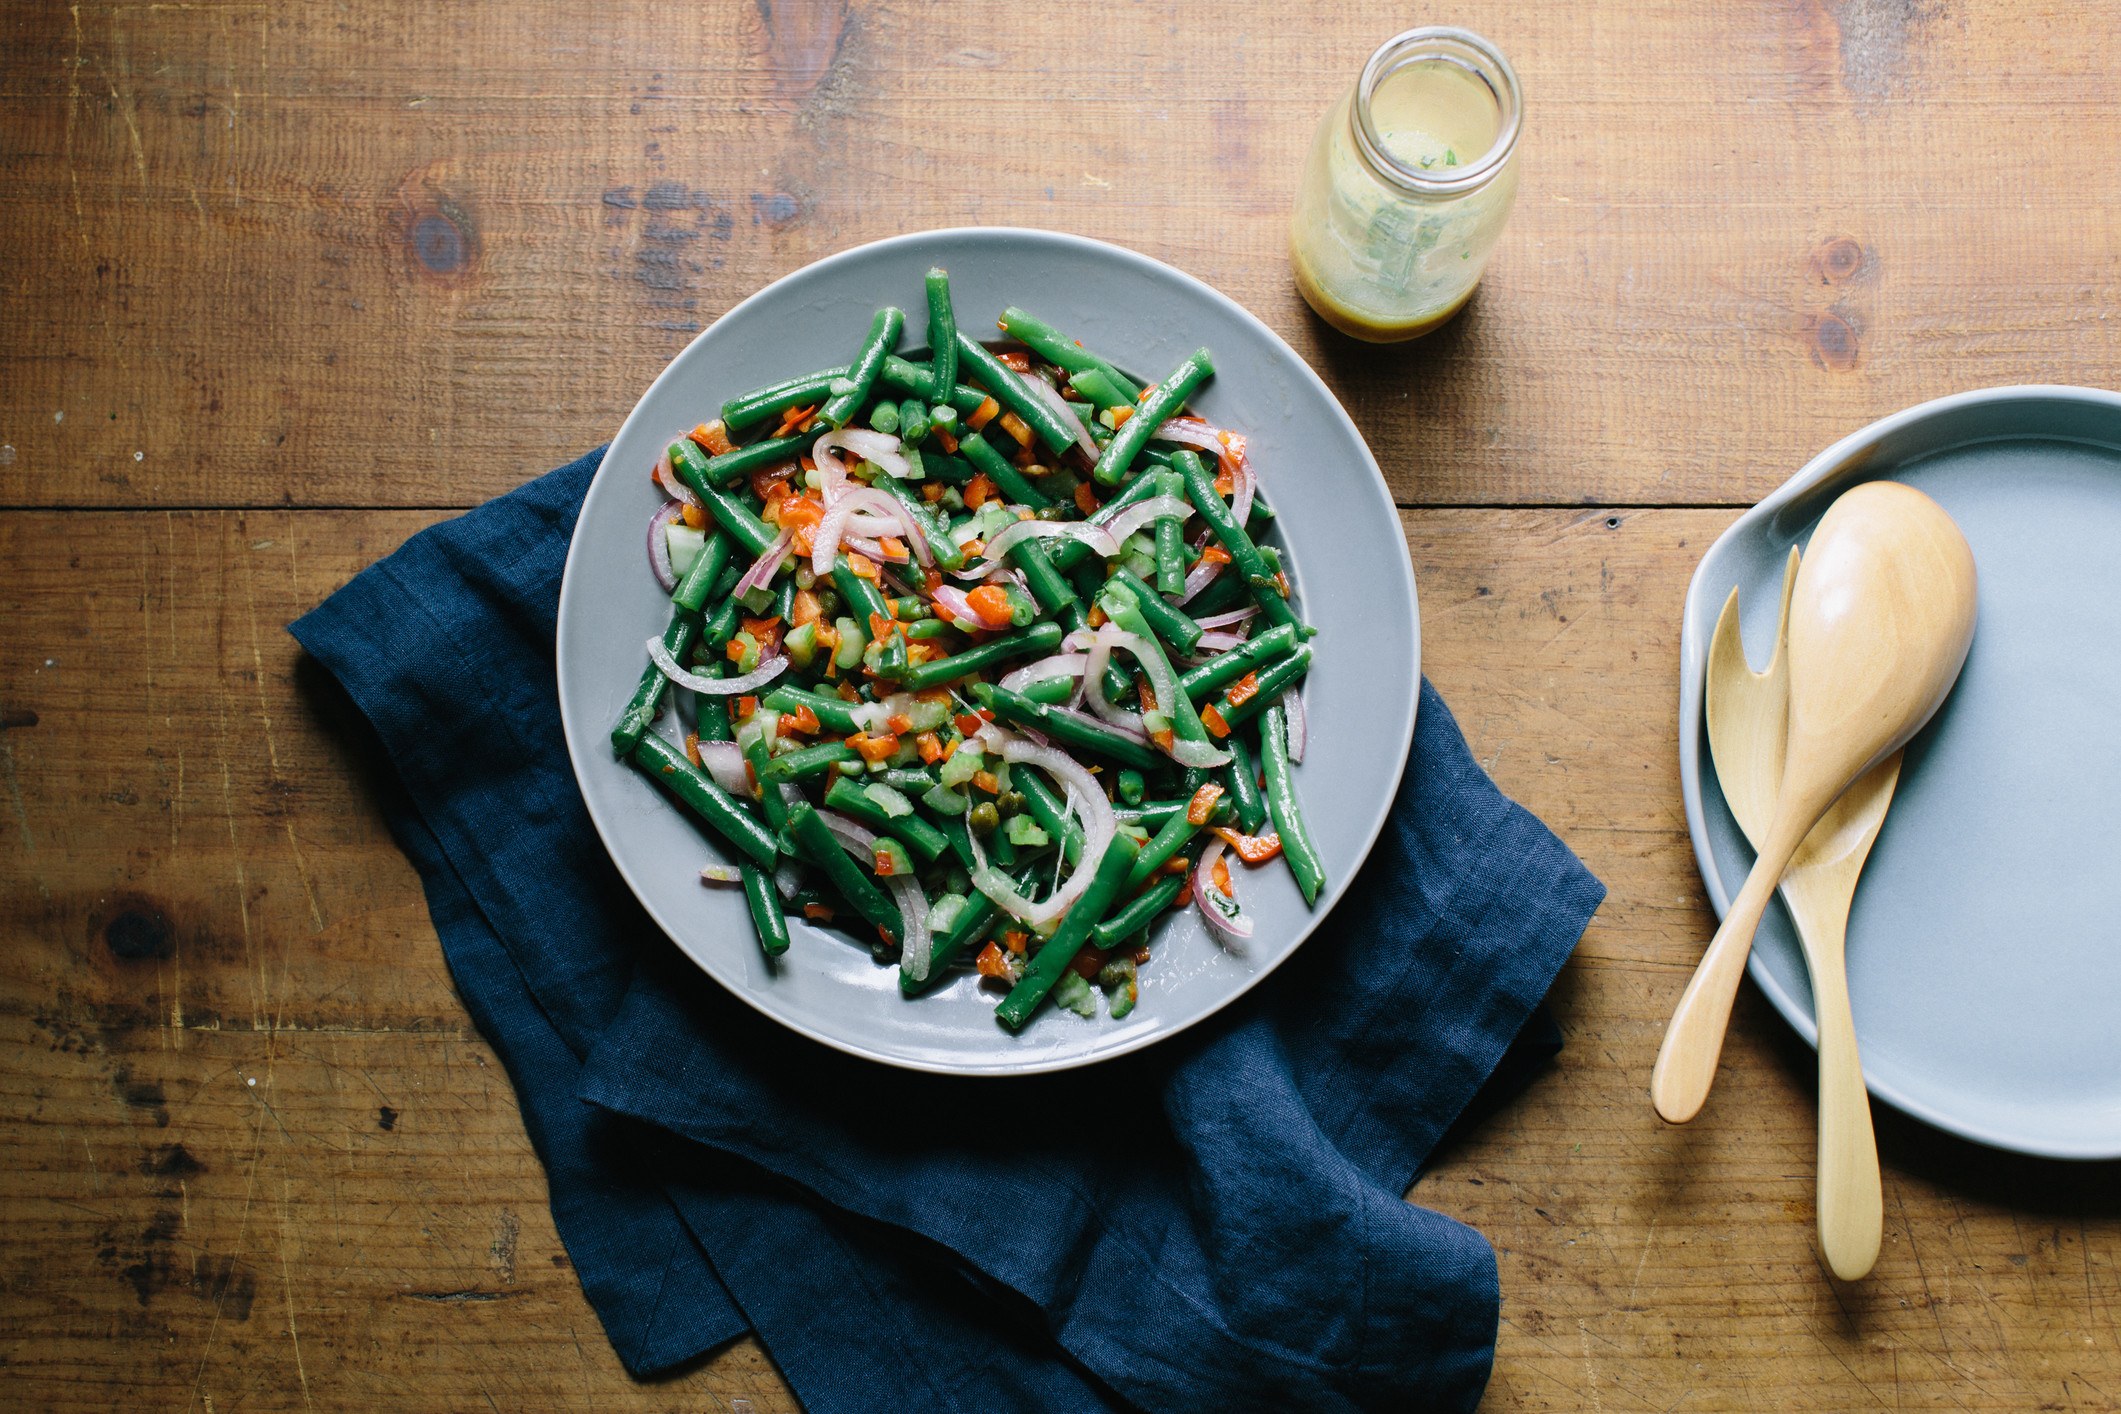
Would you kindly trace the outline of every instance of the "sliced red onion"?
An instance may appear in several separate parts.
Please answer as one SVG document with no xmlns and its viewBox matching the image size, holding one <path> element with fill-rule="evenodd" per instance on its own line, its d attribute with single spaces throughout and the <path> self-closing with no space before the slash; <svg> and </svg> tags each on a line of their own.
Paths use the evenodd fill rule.
<svg viewBox="0 0 2121 1414">
<path fill-rule="evenodd" d="M 1281 700 L 1287 715 L 1287 757 L 1290 762 L 1300 764 L 1303 760 L 1307 731 L 1306 713 L 1303 696 L 1298 686 L 1292 686 L 1283 693 Z"/>
<path fill-rule="evenodd" d="M 1227 849 L 1226 843 L 1218 838 L 1205 849 L 1191 876 L 1191 893 L 1193 901 L 1212 931 L 1224 939 L 1234 942 L 1252 937 L 1254 924 L 1234 898 L 1225 896 L 1213 880 L 1214 866 Z"/>
<path fill-rule="evenodd" d="M 1100 450 L 1074 411 L 1051 384 L 1035 376 L 1017 374 L 1017 378 L 1033 396 L 1059 417 L 1063 425 L 1072 430 L 1076 445 L 1093 464 L 1099 458 Z"/>
<path fill-rule="evenodd" d="M 1256 604 L 1195 620 L 1204 629 L 1219 629 L 1246 622 L 1258 615 L 1260 611 Z"/>
<path fill-rule="evenodd" d="M 819 809 L 817 813 L 820 819 L 845 848 L 863 858 L 865 862 L 873 860 L 876 835 L 849 817 L 833 810 Z"/>
<path fill-rule="evenodd" d="M 1187 574 L 1182 592 L 1175 602 L 1181 606 L 1189 602 L 1219 575 L 1223 567 L 1221 562 L 1202 559 Z"/>
<path fill-rule="evenodd" d="M 1247 641 L 1244 634 L 1215 631 L 1202 633 L 1195 642 L 1196 649 L 1214 652 L 1222 652 L 1238 647 Z"/>
<path fill-rule="evenodd" d="M 877 563 L 902 564 L 911 563 L 911 554 L 902 546 L 895 552 L 888 550 L 877 540 L 856 536 L 846 536 L 843 541 L 844 548 L 863 555 Z"/>
<path fill-rule="evenodd" d="M 741 883 L 742 877 L 740 867 L 732 865 L 712 863 L 702 866 L 700 873 L 701 883 L 706 884 L 730 885 Z"/>
<path fill-rule="evenodd" d="M 937 587 L 932 596 L 933 601 L 948 612 L 951 617 L 959 622 L 983 629 L 990 627 L 970 602 L 967 591 L 952 585 L 945 584 Z"/>
<path fill-rule="evenodd" d="M 1059 538 L 1082 541 L 1103 558 L 1112 558 L 1120 553 L 1119 540 L 1106 528 L 1082 522 L 1063 522 L 1033 519 L 1019 521 L 998 532 L 986 542 L 981 560 L 955 573 L 962 579 L 985 578 L 1003 567 L 1006 553 L 1015 545 L 1032 538 Z"/>
<path fill-rule="evenodd" d="M 847 505 L 857 513 L 850 519 L 844 533 L 868 537 L 889 535 L 904 538 L 911 546 L 914 554 L 924 566 L 933 563 L 933 556 L 923 529 L 899 501 L 888 493 L 871 487 L 854 487 L 845 491 L 837 503 Z"/>
<path fill-rule="evenodd" d="M 741 748 L 731 741 L 700 741 L 697 746 L 703 766 L 722 789 L 745 799 L 753 798 L 753 788 Z"/>
<path fill-rule="evenodd" d="M 880 569 L 881 581 L 892 597 L 913 597 L 918 592 L 888 565 L 882 565 Z"/>
<path fill-rule="evenodd" d="M 832 491 L 826 490 L 826 499 L 828 507 L 815 531 L 813 539 L 812 570 L 817 578 L 823 579 L 832 573 L 846 528 L 853 509 L 842 501 L 835 503 Z"/>
<path fill-rule="evenodd" d="M 1169 418 L 1157 427 L 1151 437 L 1156 440 L 1190 446 L 1209 451 L 1220 460 L 1227 456 L 1227 450 L 1222 440 L 1222 431 L 1201 419 L 1188 416 Z"/>
<path fill-rule="evenodd" d="M 1087 713 L 1065 707 L 1053 706 L 1046 709 L 1049 713 L 1074 719 L 1082 723 L 1118 734 L 1154 750 L 1155 744 L 1138 725 L 1138 718 L 1136 724 L 1103 721 Z M 1086 670 L 1085 683 L 1091 679 Z"/>
<path fill-rule="evenodd" d="M 1232 516 L 1240 527 L 1247 526 L 1256 492 L 1256 479 L 1249 460 L 1244 454 L 1242 439 L 1234 439 L 1237 443 L 1233 481 Z"/>
<path fill-rule="evenodd" d="M 666 493 L 679 502 L 698 508 L 704 508 L 701 499 L 676 476 L 666 446 L 657 463 L 654 474 L 655 481 Z"/>
<path fill-rule="evenodd" d="M 679 666 L 657 635 L 646 642 L 649 655 L 657 667 L 671 682 L 694 691 L 710 695 L 733 695 L 747 693 L 778 676 L 789 665 L 786 656 L 777 656 L 760 664 L 754 671 L 737 677 L 716 679 L 692 673 Z"/>
<path fill-rule="evenodd" d="M 1021 667 L 1004 676 L 998 684 L 1001 688 L 1013 691 L 1020 691 L 1029 684 L 1057 677 L 1082 678 L 1088 659 L 1083 654 L 1057 654 Z"/>
<path fill-rule="evenodd" d="M 1230 754 L 1205 741 L 1182 738 L 1175 738 L 1167 753 L 1180 764 L 1191 768 L 1212 769 L 1230 763 Z"/>
<path fill-rule="evenodd" d="M 667 534 L 667 524 L 682 513 L 683 505 L 675 500 L 667 502 L 652 515 L 647 531 L 647 550 L 651 567 L 659 584 L 666 593 L 675 591 L 677 580 L 669 553 Z"/>
<path fill-rule="evenodd" d="M 1068 795 L 1084 825 L 1084 842 L 1076 870 L 1046 899 L 1035 903 L 1016 890 L 1010 878 L 988 865 L 976 831 L 969 836 L 976 866 L 972 876 L 975 886 L 1011 915 L 1036 928 L 1058 919 L 1087 887 L 1117 829 L 1116 816 L 1095 778 L 1079 763 L 1062 751 L 1011 737 L 1000 744 L 1001 755 L 1008 763 L 1029 765 L 1045 771 Z"/>
<path fill-rule="evenodd" d="M 909 875 L 893 875 L 883 881 L 900 909 L 902 922 L 901 935 L 901 968 L 915 982 L 925 981 L 932 959 L 932 939 L 927 920 L 929 908 L 925 895 L 917 881 Z"/>
<path fill-rule="evenodd" d="M 1095 715 L 1105 723 L 1146 740 L 1141 714 L 1115 705 L 1107 696 L 1104 681 L 1113 648 L 1139 643 L 1136 638 L 1107 624 L 1095 632 L 1087 654 L 1083 679 L 1088 703 Z"/>
<path fill-rule="evenodd" d="M 801 873 L 792 861 L 783 861 L 775 871 L 773 881 L 776 889 L 783 899 L 792 901 L 803 886 L 803 879 Z"/>
<path fill-rule="evenodd" d="M 783 529 L 775 540 L 746 571 L 734 587 L 733 593 L 740 596 L 754 589 L 766 587 L 775 576 L 788 553 L 794 538 L 793 529 Z"/>
<path fill-rule="evenodd" d="M 876 465 L 895 477 L 903 477 L 912 467 L 901 451 L 902 443 L 896 436 L 858 427 L 845 427 L 823 434 L 813 443 L 812 456 L 822 471 L 829 457 L 837 467 L 842 465 L 831 455 L 834 449 L 843 448 Z"/>
<path fill-rule="evenodd" d="M 1233 483 L 1232 512 L 1239 525 L 1246 525 L 1256 492 L 1256 479 L 1248 458 L 1246 441 L 1240 434 L 1224 431 L 1196 418 L 1183 417 L 1166 420 L 1153 435 L 1155 439 L 1202 448 L 1216 454 L 1221 470 L 1229 472 Z"/>
<path fill-rule="evenodd" d="M 1152 522 L 1166 515 L 1175 516 L 1182 520 L 1194 512 L 1190 502 L 1180 497 L 1158 496 L 1147 499 L 1128 507 L 1107 526 L 1115 543 L 1123 543 L 1128 537 Z"/>
</svg>

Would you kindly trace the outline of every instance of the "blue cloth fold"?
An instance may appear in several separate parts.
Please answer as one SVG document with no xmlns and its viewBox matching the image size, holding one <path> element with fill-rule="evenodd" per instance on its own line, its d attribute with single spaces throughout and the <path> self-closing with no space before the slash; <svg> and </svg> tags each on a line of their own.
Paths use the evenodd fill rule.
<svg viewBox="0 0 2121 1414">
<path fill-rule="evenodd" d="M 472 513 L 418 534 L 291 628 L 357 706 L 395 775 L 380 804 L 420 876 L 465 1004 L 508 1068 L 548 1177 L 556 1224 L 617 1352 L 636 1374 L 666 1369 L 753 1329 L 812 1414 L 904 1407 L 963 1410 L 1471 1409 L 1490 1365 L 1500 1303 L 1493 1252 L 1477 1232 L 1400 1197 L 1450 1128 L 1560 1043 L 1539 1002 L 1603 895 L 1603 888 L 1540 822 L 1501 795 L 1473 760 L 1441 698 L 1424 682 L 1413 751 L 1391 818 L 1356 885 L 1295 959 L 1227 1011 L 1159 1046 L 1080 1072 L 1002 1082 L 905 1073 L 839 1054 L 776 1026 L 705 979 L 660 936 L 618 880 L 587 819 L 562 745 L 552 658 L 558 586 L 569 534 L 600 454 L 592 454 Z"/>
</svg>

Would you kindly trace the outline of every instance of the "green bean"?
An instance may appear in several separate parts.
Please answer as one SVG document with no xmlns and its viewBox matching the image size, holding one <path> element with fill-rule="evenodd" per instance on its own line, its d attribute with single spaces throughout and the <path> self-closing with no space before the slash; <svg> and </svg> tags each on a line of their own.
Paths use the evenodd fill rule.
<svg viewBox="0 0 2121 1414">
<path fill-rule="evenodd" d="M 1125 884 L 1129 890 L 1139 889 L 1174 856 L 1187 846 L 1203 826 L 1193 824 L 1187 811 L 1178 811 L 1167 817 L 1150 841 L 1142 846 Z"/>
<path fill-rule="evenodd" d="M 1122 630 L 1140 639 L 1140 653 L 1149 660 L 1145 665 L 1152 680 L 1176 682 L 1177 676 L 1144 610 L 1144 601 L 1156 598 L 1139 579 L 1121 570 L 1108 585 L 1100 601 L 1112 621 Z M 1157 710 L 1169 718 L 1177 739 L 1205 743 L 1212 740 L 1186 692 L 1177 691 L 1172 702 L 1157 702 Z M 1195 639 L 1200 634 L 1195 624 Z M 1162 673 L 1154 671 L 1160 664 Z"/>
<path fill-rule="evenodd" d="M 851 817 L 873 830 L 890 835 L 900 841 L 924 863 L 931 863 L 948 848 L 948 841 L 943 832 L 916 814 L 893 816 L 866 794 L 866 787 L 843 775 L 829 787 L 824 796 L 824 805 Z"/>
<path fill-rule="evenodd" d="M 727 432 L 734 435 L 793 407 L 821 401 L 827 397 L 833 382 L 846 376 L 847 368 L 842 366 L 822 370 L 782 381 L 729 400 L 722 405 L 721 419 Z"/>
<path fill-rule="evenodd" d="M 1285 625 L 1274 628 L 1190 669 L 1179 677 L 1179 687 L 1191 699 L 1198 700 L 1207 697 L 1259 667 L 1292 651 L 1297 645 L 1297 630 L 1292 626 Z"/>
<path fill-rule="evenodd" d="M 1241 578 L 1269 621 L 1277 625 L 1300 623 L 1259 549 L 1244 528 L 1238 525 L 1229 507 L 1215 491 L 1213 480 L 1200 459 L 1189 450 L 1174 454 L 1173 466 L 1185 479 L 1189 498 L 1231 557 L 1230 569 Z"/>
<path fill-rule="evenodd" d="M 916 692 L 931 688 L 1016 657 L 1050 654 L 1058 648 L 1063 632 L 1059 625 L 1042 621 L 1020 631 L 999 637 L 956 654 L 930 660 L 909 668 L 902 677 L 902 684 L 907 691 Z"/>
<path fill-rule="evenodd" d="M 898 414 L 898 434 L 909 449 L 927 437 L 930 428 L 926 402 L 916 397 L 906 399 L 901 405 Z"/>
<path fill-rule="evenodd" d="M 1312 649 L 1306 644 L 1259 673 L 1255 689 L 1241 702 L 1233 702 L 1227 693 L 1215 702 L 1212 709 L 1227 728 L 1233 729 L 1259 714 L 1306 674 L 1311 663 Z M 1211 709 L 1202 708 L 1203 716 Z"/>
<path fill-rule="evenodd" d="M 766 770 L 771 761 L 770 743 L 763 733 L 755 734 L 742 751 L 752 773 L 760 784 L 759 803 L 768 825 L 777 835 L 784 836 L 788 820 L 788 804 L 778 784 L 767 780 Z"/>
<path fill-rule="evenodd" d="M 622 757 L 630 755 L 659 712 L 669 680 L 652 660 L 644 671 L 636 690 L 611 732 L 614 755 Z M 674 660 L 683 663 L 701 634 L 702 620 L 698 612 L 675 606 L 663 637 L 663 644 Z"/>
<path fill-rule="evenodd" d="M 1079 822 L 1067 814 L 1064 803 L 1053 791 L 1042 772 L 1034 768 L 1012 770 L 1012 786 L 1025 797 L 1027 811 L 1060 846 L 1066 863 L 1072 867 L 1079 861 L 1085 833 Z"/>
<path fill-rule="evenodd" d="M 1110 949 L 1126 940 L 1129 935 L 1152 924 L 1190 884 L 1189 873 L 1166 874 L 1095 927 L 1091 935 L 1094 945 Z"/>
<path fill-rule="evenodd" d="M 876 581 L 857 574 L 848 561 L 842 556 L 833 567 L 833 581 L 846 605 L 847 611 L 866 634 L 870 632 L 870 622 L 873 617 L 891 618 L 889 605 Z"/>
<path fill-rule="evenodd" d="M 1139 390 L 1110 363 L 1022 309 L 1011 306 L 999 317 L 998 326 L 1012 338 L 1023 344 L 1046 361 L 1073 374 L 1094 371 L 1112 382 L 1131 405 Z"/>
<path fill-rule="evenodd" d="M 949 405 L 959 414 L 970 415 L 987 401 L 987 393 L 960 382 L 951 390 L 947 403 L 938 393 L 931 366 L 914 362 L 892 355 L 887 358 L 878 378 L 879 383 L 898 391 L 920 397 L 934 405 Z"/>
<path fill-rule="evenodd" d="M 1125 509 L 1157 494 L 1158 488 L 1152 477 L 1142 476 L 1131 482 L 1088 519 L 1091 525 L 1107 526 Z M 1080 541 L 1068 541 L 1057 545 L 1050 553 L 1057 567 L 1067 572 L 1094 558 L 1092 547 Z"/>
<path fill-rule="evenodd" d="M 983 940 L 993 927 L 1000 912 L 998 905 L 985 895 L 974 890 L 948 931 L 933 938 L 928 972 L 924 980 L 914 981 L 901 967 L 899 983 L 902 994 L 910 997 L 928 989 L 946 976 L 951 964 L 975 943 Z"/>
<path fill-rule="evenodd" d="M 786 921 L 771 872 L 746 859 L 740 866 L 742 885 L 747 905 L 762 952 L 769 957 L 776 957 L 786 952 L 790 942 Z"/>
<path fill-rule="evenodd" d="M 1070 384 L 1074 391 L 1088 398 L 1095 407 L 1108 410 L 1134 407 L 1137 393 L 1125 391 L 1132 385 L 1099 367 L 1071 371 Z"/>
<path fill-rule="evenodd" d="M 1260 749 L 1269 810 L 1282 843 L 1283 854 L 1308 904 L 1315 902 L 1325 880 L 1324 869 L 1305 822 L 1293 784 L 1287 752 L 1286 710 L 1277 702 L 1267 708 L 1262 716 Z"/>
<path fill-rule="evenodd" d="M 1213 361 L 1206 349 L 1198 349 L 1184 360 L 1136 406 L 1135 411 L 1118 430 L 1097 461 L 1092 473 L 1100 485 L 1116 486 L 1124 479 L 1140 451 L 1160 424 L 1181 411 L 1186 401 L 1213 372 Z"/>
<path fill-rule="evenodd" d="M 1025 585 L 1041 609 L 1056 616 L 1064 630 L 1071 632 L 1083 626 L 1083 608 L 1073 586 L 1055 567 L 1043 543 L 1034 537 L 1010 547 L 1006 555 L 1023 576 Z"/>
<path fill-rule="evenodd" d="M 928 338 L 931 361 L 930 374 L 932 382 L 946 389 L 955 387 L 958 366 L 957 325 L 947 271 L 934 266 L 925 275 L 925 284 L 928 312 Z M 938 401 L 931 395 L 929 401 Z"/>
<path fill-rule="evenodd" d="M 1116 803 L 1127 806 L 1139 806 L 1146 792 L 1146 782 L 1143 773 L 1132 768 L 1124 768 L 1118 772 L 1115 790 Z"/>
<path fill-rule="evenodd" d="M 728 842 L 764 868 L 771 869 L 777 860 L 778 846 L 771 832 L 688 758 L 684 752 L 656 734 L 644 734 L 628 758 L 636 768 L 675 797 Z"/>
<path fill-rule="evenodd" d="M 1013 1031 L 1022 1029 L 1087 940 L 1093 928 L 1109 912 L 1139 852 L 1134 841 L 1123 833 L 1115 835 L 1101 857 L 1089 885 L 1065 914 L 1059 928 L 1030 961 L 1020 979 L 996 1009 L 997 1020 Z"/>
<path fill-rule="evenodd" d="M 709 530 L 695 559 L 672 593 L 673 605 L 698 613 L 703 609 L 713 587 L 727 565 L 730 549 L 729 537 L 717 527 Z"/>
<path fill-rule="evenodd" d="M 791 808 L 789 830 L 793 843 L 812 864 L 819 868 L 850 905 L 894 944 L 900 940 L 903 918 L 895 904 L 872 880 L 868 872 L 856 865 L 813 807 L 807 801 Z"/>
<path fill-rule="evenodd" d="M 806 707 L 816 716 L 822 728 L 850 736 L 862 729 L 852 714 L 852 705 L 833 695 L 813 692 L 784 683 L 774 687 L 762 700 L 764 706 L 782 712 L 797 712 Z"/>
<path fill-rule="evenodd" d="M 899 432 L 900 420 L 899 406 L 887 400 L 879 400 L 871 409 L 868 420 L 871 428 L 888 436 Z"/>
<path fill-rule="evenodd" d="M 1029 426 L 1055 456 L 1063 455 L 1076 441 L 1076 429 L 1056 411 L 1032 393 L 998 357 L 960 329 L 958 337 L 959 357 L 968 375 L 984 386 L 1001 406 L 1013 412 Z"/>
<path fill-rule="evenodd" d="M 695 705 L 697 734 L 702 741 L 727 741 L 733 739 L 726 696 L 718 694 L 695 694 Z M 711 664 L 700 670 L 705 677 L 720 678 L 727 675 L 728 664 L 724 662 Z"/>
<path fill-rule="evenodd" d="M 1219 771 L 1236 815 L 1239 829 L 1245 835 L 1256 836 L 1269 815 L 1262 792 L 1256 758 L 1240 734 L 1234 733 L 1219 744 L 1232 756 L 1231 762 Z"/>
<path fill-rule="evenodd" d="M 1213 579 L 1184 605 L 1188 613 L 1200 620 L 1249 606 L 1251 602 L 1250 592 L 1237 574 L 1224 573 Z"/>
<path fill-rule="evenodd" d="M 819 411 L 819 419 L 830 428 L 842 428 L 868 399 L 884 360 L 898 340 L 904 318 L 902 311 L 888 306 L 877 311 L 866 337 L 848 368 L 845 378 L 834 381 L 832 395 Z"/>
<path fill-rule="evenodd" d="M 1182 520 L 1177 514 L 1157 517 L 1155 524 L 1155 550 L 1157 566 L 1157 589 L 1162 595 L 1178 595 L 1183 593 L 1186 570 Z M 1160 496 L 1182 498 L 1184 494 L 1183 476 L 1171 471 L 1154 472 L 1158 482 Z"/>
<path fill-rule="evenodd" d="M 931 449 L 923 453 L 924 467 L 930 480 L 948 486 L 962 487 L 971 481 L 978 471 L 963 458 Z"/>
<path fill-rule="evenodd" d="M 748 612 L 741 601 L 732 595 L 725 597 L 714 613 L 705 618 L 701 632 L 701 641 L 714 652 L 722 651 L 738 630 L 740 621 Z"/>
<path fill-rule="evenodd" d="M 1183 814 L 1190 803 L 1189 799 L 1149 801 L 1138 807 L 1115 807 L 1115 817 L 1120 823 L 1136 825 L 1152 831 L 1160 826 L 1174 813 Z"/>
<path fill-rule="evenodd" d="M 798 434 L 767 439 L 724 453 L 713 456 L 707 460 L 704 476 L 709 483 L 723 487 L 733 486 L 752 472 L 781 463 L 795 461 L 814 439 Z"/>
<path fill-rule="evenodd" d="M 1028 505 L 1037 513 L 1053 509 L 1054 502 L 1042 492 L 979 433 L 973 431 L 960 439 L 959 447 L 966 459 L 993 481 L 1007 503 Z"/>
<path fill-rule="evenodd" d="M 991 696 L 992 709 L 999 717 L 1015 725 L 1035 728 L 1068 748 L 1091 752 L 1145 770 L 1154 768 L 1165 759 L 1152 748 L 1110 729 L 1094 719 L 1039 703 L 1009 689 L 996 687 Z"/>
<path fill-rule="evenodd" d="M 766 766 L 758 771 L 762 784 L 775 784 L 793 781 L 824 773 L 834 765 L 859 759 L 859 752 L 842 742 L 825 742 L 772 757 Z"/>
<path fill-rule="evenodd" d="M 1114 571 L 1110 581 L 1125 585 L 1133 592 L 1140 615 L 1157 637 L 1170 644 L 1181 653 L 1192 653 L 1203 632 L 1201 625 L 1182 609 L 1172 605 L 1131 571 L 1121 567 Z"/>
<path fill-rule="evenodd" d="M 669 449 L 674 469 L 681 480 L 702 500 L 706 514 L 744 551 L 754 557 L 762 554 L 778 539 L 778 532 L 766 526 L 744 501 L 714 483 L 707 474 L 709 458 L 687 437 L 671 444 Z"/>
</svg>

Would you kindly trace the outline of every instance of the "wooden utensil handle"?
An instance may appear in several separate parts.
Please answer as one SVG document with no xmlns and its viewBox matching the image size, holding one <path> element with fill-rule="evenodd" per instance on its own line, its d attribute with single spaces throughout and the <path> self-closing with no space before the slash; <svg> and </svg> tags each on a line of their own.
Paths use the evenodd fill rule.
<svg viewBox="0 0 2121 1414">
<path fill-rule="evenodd" d="M 1831 1272 L 1842 1280 L 1856 1280 L 1867 1274 L 1875 1263 L 1882 1241 L 1882 1186 L 1871 1113 L 1860 1065 L 1844 969 L 1822 966 L 1811 978 L 1818 1029 L 1817 1227 L 1822 1257 Z"/>
<path fill-rule="evenodd" d="M 1759 922 L 1790 853 L 1783 848 L 1780 860 L 1761 855 L 1696 969 L 1671 1018 L 1651 1078 L 1651 1098 L 1659 1115 L 1671 1123 L 1687 1123 L 1700 1112 L 1713 1082 L 1733 1002 Z"/>
</svg>

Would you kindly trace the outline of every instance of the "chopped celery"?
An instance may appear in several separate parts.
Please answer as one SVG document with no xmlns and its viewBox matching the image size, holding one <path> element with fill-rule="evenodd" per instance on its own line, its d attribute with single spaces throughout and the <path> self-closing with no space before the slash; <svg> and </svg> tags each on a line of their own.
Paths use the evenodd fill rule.
<svg viewBox="0 0 2121 1414">
<path fill-rule="evenodd" d="M 961 792 L 944 785 L 939 785 L 924 793 L 921 798 L 924 805 L 939 814 L 947 816 L 960 816 L 965 814 L 970 806 L 967 796 Z"/>
<path fill-rule="evenodd" d="M 681 518 L 673 518 L 665 524 L 666 541 L 673 573 L 680 581 L 690 571 L 704 544 L 706 532 L 686 525 Z"/>
<path fill-rule="evenodd" d="M 1052 989 L 1051 997 L 1056 1006 L 1086 1019 L 1094 1019 L 1096 1015 L 1095 993 L 1082 976 L 1071 969 L 1063 972 L 1061 979 Z"/>
<path fill-rule="evenodd" d="M 968 783 L 974 775 L 984 768 L 984 757 L 978 748 L 967 744 L 962 746 L 940 765 L 939 778 L 945 787 L 961 787 Z"/>
<path fill-rule="evenodd" d="M 871 782 L 863 787 L 864 793 L 870 801 L 887 815 L 895 818 L 912 814 L 913 805 L 902 792 L 883 782 Z"/>
<path fill-rule="evenodd" d="M 1051 842 L 1049 835 L 1033 818 L 1025 814 L 1008 816 L 1006 823 L 1006 833 L 1011 843 L 1021 847 L 1039 847 Z"/>
<path fill-rule="evenodd" d="M 800 671 L 808 671 L 815 663 L 817 648 L 816 622 L 801 624 L 788 633 L 784 640 L 784 647 L 793 666 Z"/>
<path fill-rule="evenodd" d="M 853 618 L 843 616 L 835 619 L 834 625 L 839 637 L 839 645 L 834 658 L 835 665 L 844 672 L 860 665 L 868 640 L 864 630 Z"/>
<path fill-rule="evenodd" d="M 910 854 L 902 843 L 888 836 L 877 836 L 873 848 L 874 872 L 881 877 L 893 877 L 913 874 L 914 866 Z"/>
</svg>

